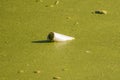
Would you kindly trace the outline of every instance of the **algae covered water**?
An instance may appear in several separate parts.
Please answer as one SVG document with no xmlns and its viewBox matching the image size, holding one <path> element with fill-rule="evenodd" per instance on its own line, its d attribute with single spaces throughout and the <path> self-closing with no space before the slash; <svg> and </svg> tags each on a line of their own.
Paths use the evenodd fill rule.
<svg viewBox="0 0 120 80">
<path fill-rule="evenodd" d="M 120 25 L 119 21 L 120 17 L 120 6 L 119 8 L 120 1 L 110 0 L 103 1 L 91 0 L 0 0 L 0 80 L 51 80 L 55 79 L 66 80 L 119 80 L 120 78 L 119 73 L 120 75 Z M 50 43 L 45 41 L 49 32 L 53 31 L 71 36 L 75 37 L 75 40 L 66 42 L 54 42 Z M 97 10 L 105 10 L 108 14 L 97 14 L 93 13 Z"/>
</svg>

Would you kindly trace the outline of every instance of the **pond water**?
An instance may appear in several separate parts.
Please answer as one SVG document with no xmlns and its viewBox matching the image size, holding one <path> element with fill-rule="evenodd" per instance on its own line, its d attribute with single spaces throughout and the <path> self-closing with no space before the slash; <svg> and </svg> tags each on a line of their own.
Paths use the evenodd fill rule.
<svg viewBox="0 0 120 80">
<path fill-rule="evenodd" d="M 68 80 L 119 80 L 120 78 L 119 73 L 120 75 L 120 25 L 119 21 L 120 17 L 120 6 L 119 8 L 120 1 L 110 0 L 112 1 L 106 0 L 105 1 L 89 0 L 50 0 L 0 0 L 0 58 L 0 80 L 51 80 L 55 79 Z M 48 33 L 52 31 L 75 37 L 75 40 L 66 42 L 44 42 L 47 38 Z M 103 10 L 107 11 L 107 14 L 98 14 L 92 13 L 97 10 Z"/>
</svg>

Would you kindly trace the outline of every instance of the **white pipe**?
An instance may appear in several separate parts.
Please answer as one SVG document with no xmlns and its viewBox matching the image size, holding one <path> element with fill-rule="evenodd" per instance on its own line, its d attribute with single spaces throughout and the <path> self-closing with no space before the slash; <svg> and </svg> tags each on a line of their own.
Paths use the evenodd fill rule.
<svg viewBox="0 0 120 80">
<path fill-rule="evenodd" d="M 57 42 L 62 41 L 66 41 L 75 39 L 76 38 L 72 37 L 58 33 L 54 32 L 50 32 L 48 35 L 47 39 L 51 41 L 56 41 Z"/>
</svg>

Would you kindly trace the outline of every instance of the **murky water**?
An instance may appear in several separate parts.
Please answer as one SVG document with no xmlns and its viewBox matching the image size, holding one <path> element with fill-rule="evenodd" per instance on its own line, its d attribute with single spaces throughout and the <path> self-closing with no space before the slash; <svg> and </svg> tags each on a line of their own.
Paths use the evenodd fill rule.
<svg viewBox="0 0 120 80">
<path fill-rule="evenodd" d="M 106 0 L 107 1 L 85 0 L 86 1 L 80 0 L 35 0 L 1 0 L 0 3 L 0 61 L 0 80 L 51 80 L 55 79 L 68 80 L 119 80 L 120 78 L 119 74 L 120 74 L 120 35 L 119 19 L 120 9 L 119 7 L 120 1 L 113 1 L 115 0 L 110 1 Z M 49 32 L 53 31 L 60 33 L 75 37 L 76 39 L 72 41 L 64 42 L 54 42 L 50 43 L 45 41 Z M 102 14 L 93 14 L 94 11 L 99 9 L 106 10 L 107 14 L 106 15 Z"/>
</svg>

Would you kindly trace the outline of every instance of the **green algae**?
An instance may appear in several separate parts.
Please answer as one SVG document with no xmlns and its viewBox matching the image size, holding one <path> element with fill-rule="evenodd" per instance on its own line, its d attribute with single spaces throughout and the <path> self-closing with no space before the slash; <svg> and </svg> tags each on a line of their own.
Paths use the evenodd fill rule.
<svg viewBox="0 0 120 80">
<path fill-rule="evenodd" d="M 59 5 L 52 7 L 44 7 L 47 5 L 53 5 L 56 0 L 18 0 L 1 0 L 0 3 L 0 60 L 0 80 L 49 80 L 56 75 L 61 77 L 61 80 L 119 80 L 120 78 L 119 73 L 120 75 L 120 63 L 119 65 L 120 59 L 120 29 L 119 25 L 120 25 L 119 21 L 120 15 L 119 17 L 120 12 L 119 7 L 120 1 L 116 1 L 112 0 L 111 1 L 105 0 L 107 1 L 85 0 L 86 1 L 80 0 L 59 0 Z M 74 41 L 59 43 L 51 43 L 46 41 L 48 33 L 52 31 L 61 33 L 72 36 L 76 38 Z M 90 13 L 93 11 L 98 9 L 107 10 L 109 13 L 105 15 L 97 15 Z M 40 70 L 40 75 L 35 75 L 33 70 Z M 65 18 L 70 17 L 70 20 Z M 68 69 L 64 71 L 61 69 Z M 19 75 L 18 71 L 21 73 Z"/>
</svg>

